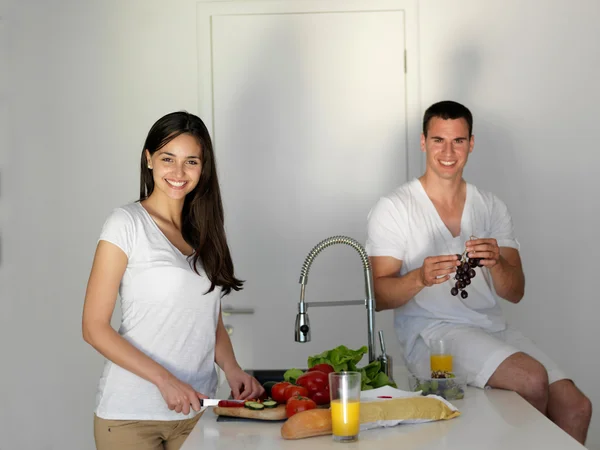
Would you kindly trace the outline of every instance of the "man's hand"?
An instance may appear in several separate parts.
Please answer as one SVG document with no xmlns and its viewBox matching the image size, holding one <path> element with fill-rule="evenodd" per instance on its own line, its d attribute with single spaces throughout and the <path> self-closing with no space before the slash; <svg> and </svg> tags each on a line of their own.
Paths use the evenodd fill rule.
<svg viewBox="0 0 600 450">
<path fill-rule="evenodd" d="M 470 240 L 466 242 L 467 257 L 480 259 L 480 264 L 490 269 L 498 264 L 500 257 L 500 250 L 496 239 L 492 238 L 480 239 Z"/>
<path fill-rule="evenodd" d="M 455 272 L 458 265 L 460 264 L 458 255 L 444 255 L 440 256 L 426 257 L 419 272 L 419 278 L 424 287 L 429 287 L 435 284 L 440 284 L 445 282 L 450 279 L 450 274 Z"/>
</svg>

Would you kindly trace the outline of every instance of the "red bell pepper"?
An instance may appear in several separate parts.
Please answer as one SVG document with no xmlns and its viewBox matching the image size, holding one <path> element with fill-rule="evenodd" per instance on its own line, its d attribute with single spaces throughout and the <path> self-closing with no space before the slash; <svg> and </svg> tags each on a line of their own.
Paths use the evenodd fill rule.
<svg viewBox="0 0 600 450">
<path fill-rule="evenodd" d="M 317 370 L 313 370 L 305 373 L 298 378 L 296 382 L 297 385 L 304 387 L 308 390 L 308 397 L 319 405 L 326 404 L 330 402 L 329 388 L 328 375 L 325 373 Z"/>
</svg>

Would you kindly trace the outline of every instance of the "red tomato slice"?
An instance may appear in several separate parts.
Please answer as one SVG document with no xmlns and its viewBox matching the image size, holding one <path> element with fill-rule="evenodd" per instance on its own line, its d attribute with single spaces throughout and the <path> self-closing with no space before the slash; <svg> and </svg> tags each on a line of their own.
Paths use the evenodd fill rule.
<svg viewBox="0 0 600 450">
<path fill-rule="evenodd" d="M 244 402 L 240 402 L 225 400 L 220 400 L 218 404 L 219 407 L 242 407 L 244 406 Z"/>
</svg>

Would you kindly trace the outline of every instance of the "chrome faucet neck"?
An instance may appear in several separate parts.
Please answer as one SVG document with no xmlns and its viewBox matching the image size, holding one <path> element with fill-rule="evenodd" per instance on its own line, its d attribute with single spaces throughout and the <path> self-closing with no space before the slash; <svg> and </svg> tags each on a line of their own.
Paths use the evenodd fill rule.
<svg viewBox="0 0 600 450">
<path fill-rule="evenodd" d="M 310 303 L 311 306 L 342 306 L 352 304 L 365 304 L 367 312 L 368 352 L 369 362 L 373 362 L 376 358 L 375 346 L 374 323 L 375 299 L 373 293 L 373 286 L 371 266 L 366 252 L 364 248 L 359 242 L 352 238 L 344 236 L 333 236 L 320 242 L 310 251 L 305 260 L 302 267 L 299 281 L 301 285 L 300 301 L 298 305 L 298 314 L 296 320 L 295 340 L 298 342 L 306 342 L 310 341 L 310 327 L 308 321 L 307 311 L 309 304 L 305 302 L 305 287 L 307 283 L 310 267 L 318 254 L 328 247 L 337 244 L 343 244 L 348 245 L 355 249 L 359 254 L 363 265 L 365 281 L 365 290 L 366 298 L 364 302 L 360 301 L 320 302 Z M 304 325 L 303 332 L 300 328 Z"/>
</svg>

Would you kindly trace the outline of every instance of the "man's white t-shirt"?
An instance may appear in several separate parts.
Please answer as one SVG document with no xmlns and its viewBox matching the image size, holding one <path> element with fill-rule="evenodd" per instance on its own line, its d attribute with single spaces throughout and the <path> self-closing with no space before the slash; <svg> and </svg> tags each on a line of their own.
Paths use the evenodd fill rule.
<svg viewBox="0 0 600 450">
<path fill-rule="evenodd" d="M 214 362 L 214 351 L 220 303 L 221 288 L 217 286 L 212 292 L 206 294 L 211 284 L 203 270 L 199 268 L 200 276 L 194 272 L 187 258 L 168 240 L 148 213 L 140 203 L 133 203 L 114 210 L 103 226 L 100 239 L 118 246 L 128 256 L 128 263 L 118 291 L 121 297 L 122 319 L 119 334 L 137 348 L 164 367 L 180 380 L 189 384 L 197 391 L 211 397 L 216 393 L 217 377 Z M 153 384 L 107 360 L 98 387 L 95 413 L 99 418 L 119 420 L 180 420 L 194 417 L 196 413 L 192 411 L 188 416 L 169 410 L 158 388 Z"/>
<path fill-rule="evenodd" d="M 387 196 L 382 197 L 369 213 L 366 249 L 369 256 L 390 256 L 402 261 L 400 276 L 420 267 L 428 256 L 463 254 L 466 242 L 473 236 L 480 238 L 495 238 L 499 246 L 519 249 L 519 244 L 514 235 L 512 219 L 505 204 L 495 196 L 467 183 L 466 199 L 461 222 L 461 233 L 454 238 L 442 220 L 419 180 L 415 179 L 406 183 Z M 487 268 L 476 268 L 477 274 L 467 288 L 468 298 L 462 299 L 460 295 L 452 296 L 450 292 L 456 281 L 452 278 L 447 282 L 422 289 L 414 298 L 394 311 L 396 333 L 404 349 L 406 358 L 410 360 L 410 353 L 419 335 L 427 341 L 429 332 L 442 323 L 470 324 L 493 332 L 505 329 L 506 324 L 493 287 L 491 276 Z"/>
</svg>

